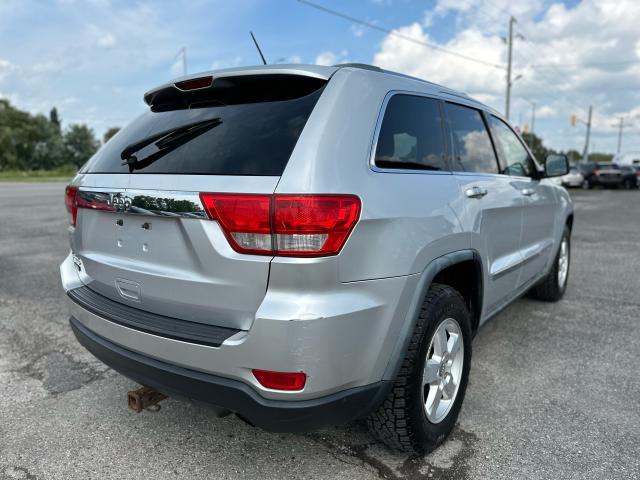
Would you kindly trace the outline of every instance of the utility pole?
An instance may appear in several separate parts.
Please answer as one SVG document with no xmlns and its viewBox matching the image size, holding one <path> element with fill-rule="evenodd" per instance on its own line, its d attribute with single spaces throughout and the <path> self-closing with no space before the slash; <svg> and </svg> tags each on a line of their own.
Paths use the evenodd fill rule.
<svg viewBox="0 0 640 480">
<path fill-rule="evenodd" d="M 617 153 L 619 155 L 621 150 L 621 146 L 623 130 L 624 126 L 624 117 L 620 117 L 618 126 L 619 130 L 618 136 Z"/>
<path fill-rule="evenodd" d="M 536 102 L 535 101 L 531 101 L 532 108 L 531 125 L 531 133 L 534 134 L 535 120 Z"/>
<path fill-rule="evenodd" d="M 512 64 L 513 42 L 513 27 L 516 20 L 512 15 L 509 21 L 509 27 L 507 43 L 508 51 L 507 75 L 506 80 L 507 83 L 506 88 L 506 99 L 505 116 L 508 122 L 510 114 L 510 103 L 512 80 L 511 81 L 512 71 Z"/>
<path fill-rule="evenodd" d="M 586 135 L 585 147 L 584 148 L 582 162 L 587 163 L 588 161 L 588 154 L 589 148 L 590 134 L 592 119 L 592 107 L 591 105 L 589 106 L 588 119 L 586 125 L 587 126 Z"/>
</svg>

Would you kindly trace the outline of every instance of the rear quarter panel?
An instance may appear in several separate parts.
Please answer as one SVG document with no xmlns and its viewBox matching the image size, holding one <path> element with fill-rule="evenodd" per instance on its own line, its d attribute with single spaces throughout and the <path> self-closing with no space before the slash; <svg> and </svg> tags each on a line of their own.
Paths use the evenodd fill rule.
<svg viewBox="0 0 640 480">
<path fill-rule="evenodd" d="M 469 240 L 461 228 L 457 213 L 462 209 L 458 185 L 453 175 L 446 173 L 386 173 L 373 171 L 369 163 L 377 123 L 380 119 L 381 109 L 386 95 L 393 90 L 408 90 L 428 94 L 436 93 L 430 84 L 373 72 L 353 69 L 341 69 L 332 78 L 311 116 L 276 189 L 276 193 L 349 193 L 358 195 L 363 202 L 360 220 L 340 255 L 324 260 L 335 264 L 335 273 L 341 282 L 347 282 L 398 276 L 422 272 L 432 259 L 449 252 L 468 248 Z M 282 261 L 276 258 L 274 264 Z"/>
</svg>

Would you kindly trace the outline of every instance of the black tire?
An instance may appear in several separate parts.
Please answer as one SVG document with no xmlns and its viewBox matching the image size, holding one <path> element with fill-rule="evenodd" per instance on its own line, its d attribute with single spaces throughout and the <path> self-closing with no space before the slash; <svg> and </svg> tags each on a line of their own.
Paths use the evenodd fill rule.
<svg viewBox="0 0 640 480">
<path fill-rule="evenodd" d="M 468 379 L 471 357 L 471 320 L 465 301 L 455 289 L 441 284 L 432 284 L 423 303 L 417 323 L 399 373 L 391 392 L 380 407 L 367 418 L 367 425 L 374 436 L 391 448 L 410 453 L 429 453 L 445 440 L 455 425 L 464 397 Z M 428 420 L 423 401 L 423 372 L 433 336 L 439 326 L 448 318 L 454 319 L 459 325 L 463 342 L 463 358 L 462 373 L 456 396 L 449 411 L 443 419 L 437 423 L 432 423 Z"/>
<path fill-rule="evenodd" d="M 624 189 L 629 190 L 631 190 L 633 187 L 634 189 L 634 183 L 629 179 L 625 179 L 623 183 Z"/>
<path fill-rule="evenodd" d="M 559 247 L 553 266 L 549 272 L 531 291 L 532 296 L 540 300 L 551 302 L 555 302 L 561 299 L 565 293 L 568 282 L 570 270 L 570 250 L 570 230 L 566 225 L 561 242 L 566 241 L 568 250 L 568 262 L 566 276 L 564 283 L 560 285 L 558 277 L 561 249 Z"/>
<path fill-rule="evenodd" d="M 591 182 L 587 179 L 585 179 L 584 181 L 583 179 L 582 188 L 586 190 L 593 188 L 592 187 Z"/>
</svg>

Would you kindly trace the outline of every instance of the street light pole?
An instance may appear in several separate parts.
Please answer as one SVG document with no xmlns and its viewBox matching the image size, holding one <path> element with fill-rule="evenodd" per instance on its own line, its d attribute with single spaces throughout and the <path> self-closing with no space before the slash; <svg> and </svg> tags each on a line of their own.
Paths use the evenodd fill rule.
<svg viewBox="0 0 640 480">
<path fill-rule="evenodd" d="M 624 117 L 620 117 L 618 126 L 619 128 L 618 138 L 617 149 L 617 154 L 620 154 L 621 150 L 621 146 L 623 130 L 624 126 Z"/>
<path fill-rule="evenodd" d="M 512 64 L 513 42 L 513 27 L 516 20 L 512 15 L 509 21 L 509 29 L 507 42 L 508 50 L 507 74 L 506 77 L 506 95 L 505 116 L 508 122 L 510 115 L 510 103 L 512 80 L 511 81 L 512 71 Z"/>
<path fill-rule="evenodd" d="M 588 116 L 588 120 L 586 124 L 587 128 L 586 132 L 586 136 L 585 147 L 584 146 L 582 161 L 585 163 L 589 162 L 588 161 L 588 152 L 589 148 L 590 134 L 592 119 L 592 107 L 590 104 L 589 109 Z"/>
</svg>

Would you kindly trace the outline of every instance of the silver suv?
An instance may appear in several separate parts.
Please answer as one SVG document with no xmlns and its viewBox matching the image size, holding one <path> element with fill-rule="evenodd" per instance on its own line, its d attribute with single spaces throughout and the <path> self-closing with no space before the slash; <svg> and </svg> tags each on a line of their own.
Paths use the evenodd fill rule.
<svg viewBox="0 0 640 480">
<path fill-rule="evenodd" d="M 428 452 L 444 440 L 453 427 L 461 407 L 469 374 L 472 338 L 480 325 L 527 291 L 548 302 L 562 298 L 568 280 L 572 205 L 567 192 L 546 178 L 567 174 L 567 158 L 553 155 L 541 169 L 524 143 L 500 114 L 465 95 L 431 83 L 364 65 L 351 64 L 331 67 L 286 65 L 232 69 L 185 77 L 149 91 L 144 98 L 150 109 L 110 140 L 86 164 L 66 190 L 71 251 L 61 266 L 62 284 L 71 301 L 71 326 L 80 343 L 106 364 L 139 383 L 169 395 L 210 403 L 218 414 L 233 412 L 249 423 L 270 431 L 300 431 L 365 417 L 372 432 L 390 446 L 407 451 Z"/>
</svg>

